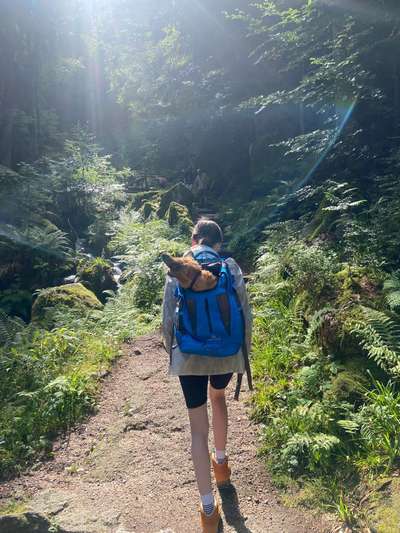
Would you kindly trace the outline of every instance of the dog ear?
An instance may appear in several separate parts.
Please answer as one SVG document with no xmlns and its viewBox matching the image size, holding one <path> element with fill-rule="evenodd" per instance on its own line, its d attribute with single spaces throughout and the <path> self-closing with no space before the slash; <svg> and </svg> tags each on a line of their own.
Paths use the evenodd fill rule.
<svg viewBox="0 0 400 533">
<path fill-rule="evenodd" d="M 169 254 L 165 253 L 161 253 L 161 258 L 164 263 L 169 267 L 170 267 L 173 265 L 174 261 L 172 257 Z"/>
<path fill-rule="evenodd" d="M 173 257 L 166 253 L 162 253 L 161 256 L 162 261 L 171 269 L 176 271 L 183 267 L 182 266 L 182 265 L 173 258 Z"/>
</svg>

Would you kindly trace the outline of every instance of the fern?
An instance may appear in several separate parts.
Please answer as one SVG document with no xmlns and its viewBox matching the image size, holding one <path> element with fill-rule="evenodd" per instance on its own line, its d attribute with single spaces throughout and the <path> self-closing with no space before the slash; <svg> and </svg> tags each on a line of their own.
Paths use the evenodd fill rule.
<svg viewBox="0 0 400 533">
<path fill-rule="evenodd" d="M 281 458 L 286 465 L 291 469 L 297 467 L 301 464 L 308 463 L 311 470 L 313 470 L 318 466 L 322 466 L 327 464 L 331 455 L 340 444 L 340 440 L 338 437 L 324 433 L 317 433 L 313 434 L 305 433 L 296 433 L 289 438 L 284 447 L 281 454 Z"/>
<path fill-rule="evenodd" d="M 395 319 L 381 311 L 362 306 L 364 321 L 359 323 L 351 331 L 359 336 L 361 345 L 367 352 L 369 357 L 373 359 L 379 366 L 387 372 L 395 377 L 400 377 L 400 323 Z"/>
<path fill-rule="evenodd" d="M 320 339 L 322 329 L 328 315 L 332 314 L 334 310 L 329 306 L 321 309 L 315 312 L 311 318 L 304 342 L 306 346 L 311 347 L 316 344 L 320 344 L 318 342 Z"/>
<path fill-rule="evenodd" d="M 400 308 L 400 272 L 398 271 L 392 274 L 384 283 L 384 291 L 386 300 L 391 310 L 395 310 Z"/>
<path fill-rule="evenodd" d="M 0 309 L 0 346 L 9 346 L 14 342 L 17 335 L 20 332 L 25 328 L 25 324 L 21 318 L 15 317 L 13 318 L 8 315 L 4 311 Z"/>
</svg>

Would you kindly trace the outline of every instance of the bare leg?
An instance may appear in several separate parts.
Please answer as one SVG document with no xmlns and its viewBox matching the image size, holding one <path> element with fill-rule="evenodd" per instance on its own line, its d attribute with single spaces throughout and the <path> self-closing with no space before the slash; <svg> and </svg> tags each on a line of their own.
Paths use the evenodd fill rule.
<svg viewBox="0 0 400 533">
<path fill-rule="evenodd" d="M 228 415 L 225 394 L 225 389 L 215 389 L 209 384 L 209 393 L 211 401 L 212 411 L 212 419 L 215 448 L 219 450 L 225 450 L 227 441 L 228 419 Z"/>
<path fill-rule="evenodd" d="M 191 431 L 191 439 L 192 437 L 191 447 L 192 457 L 199 491 L 201 495 L 209 494 L 212 490 L 210 466 L 210 461 L 208 445 L 208 439 L 209 425 L 207 409 L 207 402 L 201 406 L 193 409 L 188 409 Z"/>
</svg>

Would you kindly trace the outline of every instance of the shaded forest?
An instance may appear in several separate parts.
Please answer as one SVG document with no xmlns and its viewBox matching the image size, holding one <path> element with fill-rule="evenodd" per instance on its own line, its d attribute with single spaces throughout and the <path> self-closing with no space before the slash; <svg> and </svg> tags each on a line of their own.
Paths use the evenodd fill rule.
<svg viewBox="0 0 400 533">
<path fill-rule="evenodd" d="M 256 388 L 252 401 L 253 416 L 263 429 L 262 456 L 276 483 L 293 503 L 332 512 L 353 531 L 398 532 L 400 433 L 400 184 L 400 7 L 396 0 L 274 0 L 255 3 L 241 0 L 71 0 L 18 0 L 1 2 L 0 61 L 0 476 L 10 478 L 48 455 L 56 432 L 68 430 L 94 407 L 99 380 L 119 353 L 120 343 L 159 327 L 164 272 L 160 252 L 182 254 L 188 245 L 191 228 L 200 215 L 212 215 L 224 228 L 226 249 L 238 260 L 247 276 L 255 317 L 255 332 L 252 359 Z"/>
</svg>

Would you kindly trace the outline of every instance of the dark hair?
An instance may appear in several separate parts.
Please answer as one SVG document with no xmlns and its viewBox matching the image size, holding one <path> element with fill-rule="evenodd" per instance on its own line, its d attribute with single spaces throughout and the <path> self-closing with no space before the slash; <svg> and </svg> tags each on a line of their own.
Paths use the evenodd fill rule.
<svg viewBox="0 0 400 533">
<path fill-rule="evenodd" d="M 223 242 L 223 233 L 219 225 L 215 222 L 209 219 L 201 218 L 196 224 L 193 230 L 192 235 L 192 239 L 199 244 L 203 244 L 212 247 L 216 244 Z"/>
</svg>

